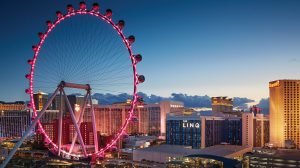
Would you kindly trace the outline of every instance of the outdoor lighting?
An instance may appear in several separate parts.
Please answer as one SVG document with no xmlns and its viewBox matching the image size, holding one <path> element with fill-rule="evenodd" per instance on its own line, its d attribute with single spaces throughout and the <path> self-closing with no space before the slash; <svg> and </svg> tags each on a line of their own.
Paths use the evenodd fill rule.
<svg viewBox="0 0 300 168">
<path fill-rule="evenodd" d="M 78 112 L 80 111 L 80 105 L 76 104 L 75 105 L 75 111 Z"/>
</svg>

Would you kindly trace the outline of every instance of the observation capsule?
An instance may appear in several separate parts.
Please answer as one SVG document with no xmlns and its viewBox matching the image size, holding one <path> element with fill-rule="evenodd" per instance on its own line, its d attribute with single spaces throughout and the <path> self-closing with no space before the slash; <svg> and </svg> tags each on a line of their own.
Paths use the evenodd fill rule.
<svg viewBox="0 0 300 168">
<path fill-rule="evenodd" d="M 86 10 L 86 6 L 85 2 L 80 2 L 79 5 L 80 10 Z"/>
<path fill-rule="evenodd" d="M 44 36 L 44 33 L 40 32 L 39 31 L 38 35 L 41 40 Z"/>
<path fill-rule="evenodd" d="M 32 108 L 32 107 L 31 103 L 28 103 L 27 106 L 27 108 Z"/>
<path fill-rule="evenodd" d="M 33 61 L 34 60 L 31 59 L 27 60 L 27 63 L 30 65 L 34 64 L 33 63 Z"/>
<path fill-rule="evenodd" d="M 127 39 L 130 45 L 134 43 L 135 41 L 135 37 L 132 35 L 130 35 Z"/>
<path fill-rule="evenodd" d="M 57 11 L 56 14 L 57 18 L 62 18 L 63 16 L 63 15 L 61 11 Z"/>
<path fill-rule="evenodd" d="M 125 25 L 125 21 L 123 20 L 119 20 L 118 25 L 117 23 L 117 27 L 121 30 L 123 29 Z"/>
<path fill-rule="evenodd" d="M 25 78 L 30 79 L 30 74 L 26 74 L 25 77 Z"/>
<path fill-rule="evenodd" d="M 99 4 L 97 3 L 93 3 L 92 8 L 93 11 L 95 12 L 99 12 L 100 8 Z"/>
<path fill-rule="evenodd" d="M 135 55 L 134 54 L 134 58 L 137 63 L 141 61 L 142 61 L 142 56 L 139 54 Z"/>
<path fill-rule="evenodd" d="M 112 10 L 111 9 L 107 9 L 105 15 L 105 17 L 110 18 L 112 15 Z"/>
<path fill-rule="evenodd" d="M 30 89 L 25 89 L 25 93 L 30 94 Z"/>
<path fill-rule="evenodd" d="M 49 20 L 47 21 L 46 22 L 48 28 L 52 27 L 53 23 Z"/>
<path fill-rule="evenodd" d="M 33 45 L 32 48 L 33 51 L 37 51 L 38 47 L 35 45 Z"/>
<path fill-rule="evenodd" d="M 69 5 L 68 3 L 67 8 L 68 13 L 70 13 L 74 12 L 74 8 L 70 3 Z"/>
<path fill-rule="evenodd" d="M 145 77 L 143 75 L 139 75 L 138 78 L 139 83 L 143 83 L 145 81 Z"/>
</svg>

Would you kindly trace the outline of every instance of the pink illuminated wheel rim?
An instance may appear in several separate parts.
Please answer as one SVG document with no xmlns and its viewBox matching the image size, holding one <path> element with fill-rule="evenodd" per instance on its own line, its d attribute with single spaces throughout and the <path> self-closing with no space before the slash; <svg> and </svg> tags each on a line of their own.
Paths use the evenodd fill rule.
<svg viewBox="0 0 300 168">
<path fill-rule="evenodd" d="M 60 71 L 68 71 L 68 67 L 64 65 L 58 65 L 61 62 L 56 60 L 60 58 L 63 61 L 68 58 L 66 55 L 58 53 L 50 53 L 49 56 L 58 55 L 57 58 L 53 60 L 46 57 L 48 50 L 43 52 L 43 48 L 48 48 L 43 45 L 49 46 L 49 52 L 53 52 L 59 47 L 68 42 L 60 43 L 54 48 L 55 44 L 51 43 L 51 35 L 60 31 L 56 31 L 57 27 L 67 21 L 77 17 L 86 18 L 92 18 L 110 27 L 110 30 L 114 32 L 121 42 L 127 54 L 125 58 L 129 60 L 130 68 L 129 70 L 131 74 L 130 80 L 132 100 L 131 102 L 130 109 L 127 114 L 125 122 L 117 132 L 112 140 L 96 152 L 88 152 L 87 156 L 99 156 L 103 157 L 105 151 L 114 147 L 116 143 L 122 136 L 127 134 L 126 129 L 129 123 L 135 118 L 134 113 L 134 108 L 136 105 L 139 98 L 137 94 L 137 85 L 145 80 L 144 75 L 138 75 L 136 67 L 137 63 L 141 61 L 142 57 L 138 54 L 134 55 L 131 47 L 135 40 L 134 36 L 126 37 L 122 30 L 124 26 L 124 21 L 121 20 L 115 24 L 111 18 L 112 14 L 112 10 L 106 10 L 106 14 L 101 14 L 99 11 L 99 5 L 95 3 L 91 10 L 87 10 L 85 3 L 81 2 L 77 11 L 70 5 L 68 5 L 66 15 L 60 12 L 56 12 L 57 19 L 53 22 L 47 20 L 47 28 L 46 32 L 38 34 L 40 40 L 37 45 L 33 46 L 34 55 L 32 59 L 28 60 L 28 64 L 31 66 L 30 73 L 25 75 L 29 82 L 29 87 L 25 92 L 30 95 L 30 102 L 27 106 L 33 110 L 33 118 L 37 116 L 38 112 L 34 96 L 37 91 L 37 89 L 50 87 L 50 85 L 53 92 L 56 85 L 52 85 L 50 81 L 50 76 L 55 77 L 59 76 L 59 80 L 63 81 L 64 79 L 69 77 L 73 73 L 67 72 L 67 76 L 52 75 Z M 42 122 L 38 121 L 38 131 L 44 135 L 45 139 L 50 145 L 52 151 L 60 151 L 62 155 L 69 156 L 75 158 L 79 158 L 86 157 L 82 154 L 72 153 L 62 148 L 58 149 L 58 145 L 50 137 L 46 132 Z M 102 59 L 99 63 L 104 62 L 104 58 L 95 57 L 96 62 L 92 60 L 90 62 L 91 64 L 83 68 L 97 67 L 97 60 Z M 90 76 L 84 74 L 78 77 L 78 72 L 83 72 L 84 69 L 76 71 L 76 67 L 71 70 L 73 70 L 79 79 L 84 79 Z M 82 45 L 75 46 L 70 52 L 74 55 L 79 55 L 80 52 L 72 51 L 81 48 L 86 44 L 82 42 Z M 55 73 L 51 71 L 49 74 L 43 74 L 38 70 L 42 70 L 48 73 L 48 72 L 51 67 L 54 67 Z M 84 61 L 75 62 L 76 66 L 73 66 L 80 68 L 83 63 L 86 59 L 82 58 Z M 91 79 L 85 79 L 89 81 L 96 81 L 99 79 L 92 79 L 96 76 L 98 77 L 102 75 L 90 75 Z M 117 61 L 107 64 L 107 67 L 111 67 L 115 65 Z M 87 45 L 87 48 L 91 46 L 97 50 L 101 50 L 95 45 Z M 100 86 L 103 87 L 107 85 L 110 87 L 115 87 L 112 85 L 101 83 Z M 104 48 L 106 56 L 110 53 L 108 48 Z M 91 31 L 84 31 L 82 37 L 86 38 L 86 34 Z M 118 71 L 108 74 L 112 76 L 121 72 Z M 94 52 L 90 48 L 85 50 L 85 52 Z M 57 66 L 61 66 L 65 70 L 58 70 Z M 75 32 L 70 32 L 76 35 L 79 34 L 78 31 L 73 30 Z M 57 61 L 54 65 L 50 65 L 51 61 Z M 94 37 L 94 33 L 87 38 L 88 39 Z M 48 64 L 44 66 L 50 66 L 48 67 L 44 67 L 43 61 Z M 106 74 L 110 71 L 103 68 Z M 90 84 L 93 92 L 93 86 L 98 86 L 96 85 Z M 82 40 L 74 40 L 75 43 Z M 116 88 L 122 88 L 119 84 Z M 98 80 L 104 82 L 101 78 Z M 82 27 L 79 25 L 78 30 Z M 68 22 L 68 24 L 72 24 L 72 22 Z M 94 54 L 98 56 L 102 54 Z M 98 70 L 94 69 L 90 72 Z M 74 38 L 72 36 L 67 38 Z M 95 43 L 98 45 L 101 43 Z M 113 51 L 117 50 L 113 48 Z M 88 54 L 82 54 L 87 56 Z M 81 56 L 75 56 L 79 58 Z M 66 62 L 71 62 L 67 60 Z M 118 57 L 114 59 L 120 58 Z M 54 81 L 53 83 L 58 81 Z"/>
</svg>

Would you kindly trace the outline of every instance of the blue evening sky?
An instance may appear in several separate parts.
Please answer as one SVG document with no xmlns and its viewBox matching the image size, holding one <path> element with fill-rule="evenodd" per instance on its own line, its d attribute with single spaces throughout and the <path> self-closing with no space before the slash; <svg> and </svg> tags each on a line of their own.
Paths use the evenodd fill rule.
<svg viewBox="0 0 300 168">
<path fill-rule="evenodd" d="M 154 94 L 162 96 L 169 96 L 172 92 L 196 95 L 223 96 L 235 96 L 251 98 L 257 100 L 264 97 L 268 97 L 268 82 L 277 79 L 300 79 L 300 1 L 272 0 L 254 0 L 250 1 L 242 0 L 233 1 L 213 0 L 109 0 L 105 1 L 96 1 L 100 4 L 102 12 L 109 7 L 114 11 L 113 20 L 125 19 L 126 24 L 124 32 L 128 35 L 135 34 L 136 40 L 134 51 L 143 55 L 143 60 L 138 67 L 138 73 L 146 75 L 146 82 L 140 86 L 139 90 L 148 94 Z M 74 0 L 63 0 L 59 1 L 47 0 L 29 0 L 25 1 L 15 0 L 9 0 L 1 2 L 0 51 L 1 60 L 0 65 L 1 76 L 0 99 L 5 101 L 26 100 L 30 99 L 23 91 L 29 86 L 24 76 L 30 69 L 26 62 L 33 54 L 31 46 L 38 41 L 37 32 L 46 30 L 45 21 L 49 19 L 54 20 L 56 10 L 65 11 L 65 6 L 70 3 L 77 7 L 79 2 Z M 87 1 L 88 7 L 94 1 Z"/>
</svg>

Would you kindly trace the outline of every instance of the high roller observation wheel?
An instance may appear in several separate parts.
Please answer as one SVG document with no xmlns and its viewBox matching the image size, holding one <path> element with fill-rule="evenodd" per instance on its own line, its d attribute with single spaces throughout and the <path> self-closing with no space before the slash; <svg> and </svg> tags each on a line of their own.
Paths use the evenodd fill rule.
<svg viewBox="0 0 300 168">
<path fill-rule="evenodd" d="M 137 85 L 145 81 L 145 76 L 137 74 L 137 63 L 141 61 L 142 59 L 141 55 L 139 54 L 134 55 L 131 46 L 135 40 L 135 36 L 129 36 L 128 38 L 123 34 L 122 30 L 124 26 L 124 21 L 120 20 L 118 23 L 114 23 L 111 18 L 112 12 L 109 8 L 104 15 L 99 12 L 99 5 L 96 3 L 94 3 L 91 10 L 87 10 L 86 4 L 84 2 L 80 2 L 79 9 L 75 10 L 72 5 L 67 5 L 67 12 L 68 13 L 64 14 L 60 11 L 56 12 L 57 19 L 53 22 L 47 20 L 47 29 L 45 33 L 38 33 L 40 40 L 38 44 L 32 47 L 34 54 L 33 59 L 28 60 L 28 64 L 31 66 L 30 73 L 24 76 L 29 80 L 29 88 L 24 91 L 30 96 L 30 102 L 27 106 L 33 110 L 33 119 L 38 116 L 38 111 L 35 105 L 34 94 L 34 85 L 35 69 L 36 63 L 39 58 L 39 53 L 42 48 L 44 43 L 49 35 L 56 27 L 58 25 L 65 20 L 80 15 L 89 15 L 93 17 L 97 18 L 101 21 L 106 23 L 112 27 L 116 32 L 122 40 L 129 53 L 129 57 L 131 61 L 133 76 L 133 96 L 130 107 L 125 122 L 117 133 L 112 140 L 97 152 L 91 153 L 87 153 L 88 156 L 92 156 L 94 155 L 103 157 L 104 152 L 114 147 L 116 143 L 122 136 L 127 134 L 126 129 L 129 123 L 135 118 L 134 113 L 134 109 L 136 105 L 140 98 L 137 93 Z M 47 134 L 39 119 L 37 122 L 39 128 L 39 132 L 43 134 L 49 144 L 51 144 L 52 148 L 56 151 L 58 150 L 58 145 L 52 141 Z M 82 154 L 69 153 L 68 151 L 61 149 L 60 150 L 63 154 L 74 157 L 81 158 L 85 156 Z"/>
</svg>

